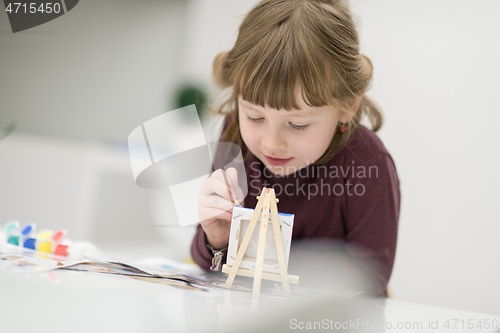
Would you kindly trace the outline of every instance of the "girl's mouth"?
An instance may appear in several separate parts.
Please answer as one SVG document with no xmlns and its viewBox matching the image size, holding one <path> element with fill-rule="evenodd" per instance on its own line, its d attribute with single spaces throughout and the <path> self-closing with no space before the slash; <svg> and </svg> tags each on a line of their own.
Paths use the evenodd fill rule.
<svg viewBox="0 0 500 333">
<path fill-rule="evenodd" d="M 282 166 L 289 162 L 293 158 L 284 159 L 274 158 L 264 155 L 267 161 L 274 166 Z"/>
</svg>

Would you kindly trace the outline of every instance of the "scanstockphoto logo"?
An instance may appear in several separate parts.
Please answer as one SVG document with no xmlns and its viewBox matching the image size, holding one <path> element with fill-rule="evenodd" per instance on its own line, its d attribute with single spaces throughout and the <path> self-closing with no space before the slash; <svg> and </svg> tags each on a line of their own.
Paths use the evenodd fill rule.
<svg viewBox="0 0 500 333">
<path fill-rule="evenodd" d="M 79 0 L 42 1 L 33 0 L 31 1 L 14 1 L 4 0 L 5 10 L 8 16 L 12 31 L 14 33 L 29 29 L 43 24 L 53 20 L 65 14 L 74 8 L 78 4 Z"/>
<path fill-rule="evenodd" d="M 214 170 L 234 168 L 237 170 L 239 185 L 245 197 L 248 192 L 246 174 L 241 151 L 238 145 L 232 143 L 218 142 L 206 142 L 205 137 L 195 105 L 192 105 L 165 113 L 147 121 L 133 130 L 128 139 L 129 154 L 133 173 L 136 184 L 140 187 L 148 189 L 164 189 L 170 191 L 180 227 L 199 223 L 198 210 L 198 197 L 200 189 L 205 181 L 211 175 L 212 165 Z"/>
</svg>

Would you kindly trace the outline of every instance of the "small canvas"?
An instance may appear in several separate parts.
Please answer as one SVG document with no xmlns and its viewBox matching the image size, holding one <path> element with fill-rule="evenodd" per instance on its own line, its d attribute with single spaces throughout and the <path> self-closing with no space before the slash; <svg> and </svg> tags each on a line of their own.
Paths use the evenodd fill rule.
<svg viewBox="0 0 500 333">
<path fill-rule="evenodd" d="M 239 207 L 233 207 L 233 217 L 231 223 L 227 261 L 227 265 L 232 266 L 236 259 L 237 253 L 250 222 L 251 218 L 254 213 L 254 209 Z M 276 248 L 274 233 L 271 218 L 271 214 L 269 214 L 269 222 L 267 230 L 263 271 L 274 273 L 280 273 Z M 251 238 L 248 246 L 241 263 L 240 268 L 246 268 L 251 270 L 255 270 L 256 259 L 257 253 L 262 212 L 259 215 L 258 221 Z M 294 217 L 293 214 L 278 213 L 286 265 L 288 267 Z"/>
</svg>

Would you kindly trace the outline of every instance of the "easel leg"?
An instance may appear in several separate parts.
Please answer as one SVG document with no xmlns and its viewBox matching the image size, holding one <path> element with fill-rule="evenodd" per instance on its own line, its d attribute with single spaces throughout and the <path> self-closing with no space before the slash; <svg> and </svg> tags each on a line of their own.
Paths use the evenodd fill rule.
<svg viewBox="0 0 500 333">
<path fill-rule="evenodd" d="M 264 257 L 268 223 L 270 207 L 270 202 L 272 195 L 271 193 L 274 193 L 274 189 L 270 189 L 266 188 L 263 192 L 264 197 L 264 201 L 260 226 L 259 238 L 257 254 L 256 260 L 256 264 L 254 280 L 253 289 L 253 297 L 258 297 L 260 293 Z"/>
<path fill-rule="evenodd" d="M 225 285 L 225 288 L 230 289 L 241 263 L 243 257 L 246 251 L 252 235 L 254 231 L 258 218 L 261 212 L 264 201 L 263 195 L 261 195 L 256 206 L 255 210 L 253 214 L 247 230 L 240 247 L 238 250 L 236 258 L 234 263 L 232 267 Z"/>
<path fill-rule="evenodd" d="M 276 247 L 282 282 L 285 297 L 290 297 L 291 293 L 290 294 L 290 289 L 287 270 L 286 262 L 284 254 L 283 243 L 281 235 L 280 225 L 277 207 L 276 200 L 273 198 L 271 198 L 271 218 L 273 226 L 273 230 L 275 238 Z"/>
</svg>

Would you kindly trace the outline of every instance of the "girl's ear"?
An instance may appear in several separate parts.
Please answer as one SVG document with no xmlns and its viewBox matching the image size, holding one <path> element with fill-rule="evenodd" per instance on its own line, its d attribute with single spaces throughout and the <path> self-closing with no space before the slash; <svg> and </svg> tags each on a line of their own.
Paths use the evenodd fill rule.
<svg viewBox="0 0 500 333">
<path fill-rule="evenodd" d="M 355 114 L 357 111 L 360 105 L 362 98 L 362 96 L 358 96 L 351 100 L 350 104 L 350 108 L 352 112 L 352 114 Z M 342 112 L 340 119 L 340 122 L 344 123 L 348 123 L 352 118 L 352 115 Z"/>
</svg>

